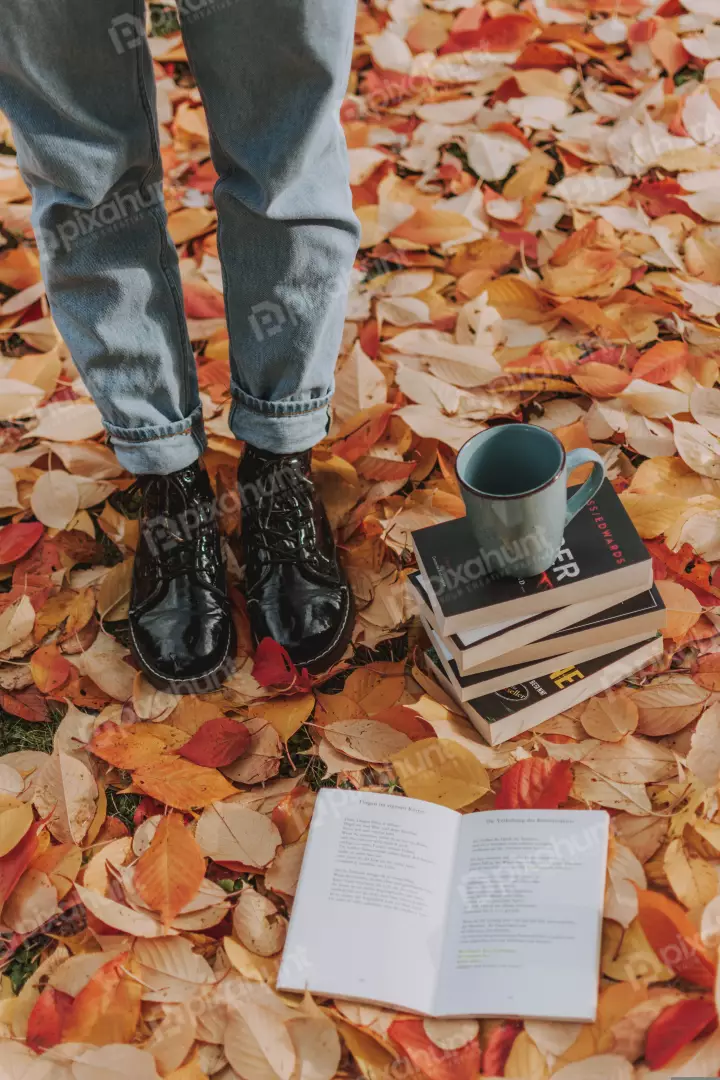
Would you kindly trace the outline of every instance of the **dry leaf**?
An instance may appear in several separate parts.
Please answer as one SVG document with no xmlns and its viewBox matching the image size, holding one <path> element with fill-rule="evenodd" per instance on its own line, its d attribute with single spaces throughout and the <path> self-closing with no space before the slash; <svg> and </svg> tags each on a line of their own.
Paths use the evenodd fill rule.
<svg viewBox="0 0 720 1080">
<path fill-rule="evenodd" d="M 204 855 L 216 860 L 240 863 L 251 868 L 263 868 L 271 862 L 281 841 L 280 834 L 272 821 L 263 814 L 232 802 L 216 802 L 205 808 L 198 822 L 195 837 Z"/>
</svg>

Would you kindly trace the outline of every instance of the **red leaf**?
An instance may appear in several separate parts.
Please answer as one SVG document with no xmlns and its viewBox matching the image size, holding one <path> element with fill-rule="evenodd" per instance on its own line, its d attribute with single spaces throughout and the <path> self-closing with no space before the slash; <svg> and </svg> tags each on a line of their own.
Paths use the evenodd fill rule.
<svg viewBox="0 0 720 1080">
<path fill-rule="evenodd" d="M 42 536 L 44 531 L 44 526 L 38 522 L 22 522 L 8 525 L 0 529 L 0 565 L 13 563 L 24 556 Z"/>
<path fill-rule="evenodd" d="M 0 704 L 5 712 L 30 722 L 47 723 L 50 719 L 47 709 L 47 699 L 36 687 L 32 686 L 12 694 L 7 693 L 0 695 Z"/>
<path fill-rule="evenodd" d="M 179 748 L 178 753 L 195 764 L 210 767 L 217 767 L 231 764 L 244 754 L 250 743 L 250 734 L 245 724 L 226 716 L 221 716 L 205 722 L 191 738 L 188 742 Z"/>
<path fill-rule="evenodd" d="M 573 781 L 573 774 L 569 763 L 545 758 L 533 757 L 518 762 L 503 775 L 499 792 L 495 802 L 496 809 L 554 809 L 561 805 L 568 797 Z"/>
<path fill-rule="evenodd" d="M 710 1025 L 715 1026 L 717 1022 L 717 1012 L 713 1002 L 706 998 L 687 998 L 667 1007 L 653 1022 L 647 1032 L 645 1058 L 651 1069 L 656 1070 L 662 1069 L 685 1046 L 701 1034 Z"/>
<path fill-rule="evenodd" d="M 482 1058 L 481 1074 L 488 1076 L 504 1076 L 504 1068 L 516 1038 L 522 1029 L 522 1021 L 507 1021 L 494 1028 L 489 1037 Z"/>
<path fill-rule="evenodd" d="M 477 1039 L 473 1039 L 457 1050 L 444 1050 L 433 1043 L 426 1034 L 422 1020 L 416 1019 L 400 1019 L 392 1022 L 388 1029 L 389 1036 L 403 1051 L 414 1067 L 420 1071 L 430 1080 L 475 1080 L 480 1070 L 480 1048 Z"/>
<path fill-rule="evenodd" d="M 280 688 L 284 690 L 301 690 L 305 692 L 309 691 L 311 683 L 309 675 L 306 669 L 299 673 L 286 650 L 272 638 L 266 637 L 259 642 L 255 654 L 252 675 L 260 685 L 265 687 Z"/>
<path fill-rule="evenodd" d="M 55 1046 L 62 1041 L 62 1030 L 73 1003 L 73 997 L 66 993 L 47 986 L 39 996 L 29 1016 L 26 1037 L 27 1044 L 35 1053 L 40 1053 Z"/>
<path fill-rule="evenodd" d="M 20 878 L 29 865 L 36 853 L 38 845 L 37 834 L 40 827 L 40 822 L 34 822 L 19 842 L 5 855 L 0 858 L 0 909 L 12 893 Z"/>
</svg>

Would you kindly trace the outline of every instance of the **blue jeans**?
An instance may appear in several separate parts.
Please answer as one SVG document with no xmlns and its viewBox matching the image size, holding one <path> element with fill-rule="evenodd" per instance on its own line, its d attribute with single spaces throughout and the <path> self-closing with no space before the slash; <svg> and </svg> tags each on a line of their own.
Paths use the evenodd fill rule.
<svg viewBox="0 0 720 1080">
<path fill-rule="evenodd" d="M 20 168 L 33 196 L 33 219 L 50 306 L 56 323 L 101 413 L 119 461 L 133 473 L 166 473 L 188 466 L 205 446 L 194 358 L 186 325 L 177 256 L 166 227 L 152 63 L 145 35 L 143 0 L 2 0 L 0 43 L 0 107 L 12 123 Z M 177 0 L 187 52 L 203 99 L 211 133 L 211 155 L 219 177 L 214 192 L 231 354 L 232 432 L 263 450 L 286 452 L 307 450 L 326 434 L 335 362 L 342 331 L 348 277 L 357 248 L 359 229 L 351 204 L 345 143 L 338 113 L 350 67 L 355 15 L 354 0 Z"/>
</svg>

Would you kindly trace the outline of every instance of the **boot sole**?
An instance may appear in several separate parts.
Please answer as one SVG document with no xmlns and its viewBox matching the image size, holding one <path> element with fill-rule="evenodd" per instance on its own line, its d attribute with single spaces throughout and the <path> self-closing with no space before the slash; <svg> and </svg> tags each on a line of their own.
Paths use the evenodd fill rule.
<svg viewBox="0 0 720 1080">
<path fill-rule="evenodd" d="M 188 679 L 169 679 L 159 674 L 150 667 L 137 649 L 133 646 L 132 654 L 146 678 L 156 689 L 179 696 L 206 694 L 218 690 L 235 669 L 236 649 L 237 641 L 235 628 L 231 621 L 229 640 L 225 656 L 211 671 Z"/>
</svg>

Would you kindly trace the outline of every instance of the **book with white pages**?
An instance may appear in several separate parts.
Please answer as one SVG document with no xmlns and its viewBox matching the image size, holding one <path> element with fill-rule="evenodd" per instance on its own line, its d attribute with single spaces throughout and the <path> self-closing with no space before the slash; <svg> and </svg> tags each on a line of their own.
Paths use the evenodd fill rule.
<svg viewBox="0 0 720 1080">
<path fill-rule="evenodd" d="M 558 670 L 565 670 L 587 661 L 615 652 L 621 647 L 645 642 L 648 637 L 647 632 L 624 638 L 617 638 L 613 643 L 605 642 L 572 650 L 568 652 L 511 665 L 495 666 L 484 670 L 463 675 L 444 642 L 430 624 L 422 617 L 423 624 L 445 670 L 446 675 L 453 688 L 452 693 L 457 701 L 464 703 L 513 685 L 542 677 Z"/>
<path fill-rule="evenodd" d="M 663 639 L 659 633 L 637 644 L 626 645 L 602 656 L 500 689 L 465 702 L 458 701 L 459 706 L 490 745 L 498 745 L 585 701 L 590 697 L 608 689 L 661 658 L 663 653 Z M 424 662 L 428 670 L 451 697 L 457 698 L 442 661 L 432 647 L 425 651 Z"/>
<path fill-rule="evenodd" d="M 665 622 L 665 609 L 657 588 L 635 589 L 625 593 L 611 594 L 600 605 L 596 599 L 547 612 L 480 627 L 443 637 L 443 641 L 462 675 L 491 670 L 501 661 L 506 666 L 538 660 L 592 645 L 616 644 L 620 639 L 646 637 L 661 629 Z M 409 576 L 407 583 L 411 599 L 421 617 L 437 629 L 427 583 L 418 571 Z"/>
<path fill-rule="evenodd" d="M 596 1017 L 609 818 L 605 811 L 565 810 L 488 811 L 463 814 L 434 803 L 373 792 L 321 789 L 315 807 L 278 978 L 277 989 L 372 1003 L 432 1017 L 514 1017 L 590 1022 Z"/>
</svg>

